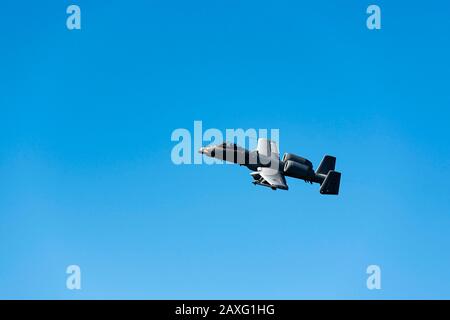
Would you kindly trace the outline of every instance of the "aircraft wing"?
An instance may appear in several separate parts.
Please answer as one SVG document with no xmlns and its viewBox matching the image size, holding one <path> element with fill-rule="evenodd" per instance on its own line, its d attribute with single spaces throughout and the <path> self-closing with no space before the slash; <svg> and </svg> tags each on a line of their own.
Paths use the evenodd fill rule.
<svg viewBox="0 0 450 320">
<path fill-rule="evenodd" d="M 288 190 L 288 188 L 284 175 L 277 170 L 271 168 L 263 167 L 259 167 L 257 171 L 250 173 L 254 179 L 253 183 L 256 184 L 272 188 L 273 189 L 279 189 Z"/>
<path fill-rule="evenodd" d="M 260 138 L 259 140 L 258 138 L 257 150 L 259 154 L 269 157 L 279 158 L 279 152 L 278 147 L 276 142 L 268 139 Z"/>
</svg>

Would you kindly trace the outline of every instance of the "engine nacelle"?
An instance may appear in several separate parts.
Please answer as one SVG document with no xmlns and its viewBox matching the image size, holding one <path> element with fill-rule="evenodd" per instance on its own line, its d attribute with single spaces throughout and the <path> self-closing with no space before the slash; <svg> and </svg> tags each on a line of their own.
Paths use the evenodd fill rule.
<svg viewBox="0 0 450 320">
<path fill-rule="evenodd" d="M 287 160 L 285 163 L 284 168 L 284 174 L 291 177 L 312 181 L 315 176 L 315 174 L 311 166 L 291 160 Z"/>
<path fill-rule="evenodd" d="M 289 153 L 285 153 L 283 156 L 283 160 L 284 162 L 290 160 L 291 160 L 300 164 L 306 165 L 312 169 L 313 168 L 313 164 L 308 160 L 302 157 L 298 156 L 294 154 Z"/>
</svg>

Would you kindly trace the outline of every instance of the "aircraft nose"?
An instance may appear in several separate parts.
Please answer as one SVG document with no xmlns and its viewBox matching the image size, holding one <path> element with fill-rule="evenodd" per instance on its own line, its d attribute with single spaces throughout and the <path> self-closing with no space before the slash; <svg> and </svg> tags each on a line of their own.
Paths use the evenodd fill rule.
<svg viewBox="0 0 450 320">
<path fill-rule="evenodd" d="M 207 156 L 211 156 L 212 150 L 211 152 L 211 148 L 205 147 L 201 147 L 198 152 L 202 154 L 205 154 Z"/>
</svg>

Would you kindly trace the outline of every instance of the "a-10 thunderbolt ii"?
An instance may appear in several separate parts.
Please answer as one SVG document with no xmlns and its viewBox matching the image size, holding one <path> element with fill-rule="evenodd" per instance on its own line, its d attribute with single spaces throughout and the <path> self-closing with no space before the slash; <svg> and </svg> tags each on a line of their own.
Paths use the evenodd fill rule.
<svg viewBox="0 0 450 320">
<path fill-rule="evenodd" d="M 320 184 L 320 194 L 338 195 L 339 191 L 341 173 L 335 170 L 336 157 L 325 155 L 318 168 L 314 172 L 312 163 L 308 160 L 302 157 L 289 153 L 285 153 L 280 161 L 277 144 L 272 140 L 259 138 L 256 150 L 250 151 L 238 146 L 234 143 L 225 142 L 217 145 L 204 147 L 200 148 L 199 152 L 207 156 L 245 166 L 252 171 L 251 174 L 254 180 L 253 184 L 269 187 L 275 190 L 277 189 L 288 190 L 285 177 L 290 177 L 304 180 L 306 182 Z"/>
</svg>

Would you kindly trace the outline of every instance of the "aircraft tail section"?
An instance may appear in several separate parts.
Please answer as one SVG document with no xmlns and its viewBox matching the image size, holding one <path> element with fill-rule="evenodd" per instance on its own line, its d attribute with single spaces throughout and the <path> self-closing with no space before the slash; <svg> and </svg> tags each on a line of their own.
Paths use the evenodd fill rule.
<svg viewBox="0 0 450 320">
<path fill-rule="evenodd" d="M 321 194 L 338 195 L 339 191 L 341 175 L 341 173 L 333 170 L 329 170 L 326 177 L 324 180 L 321 185 L 320 192 Z"/>
<path fill-rule="evenodd" d="M 316 169 L 316 174 L 328 175 L 329 171 L 335 170 L 336 158 L 332 156 L 326 155 L 322 160 L 317 170 Z"/>
<path fill-rule="evenodd" d="M 340 172 L 335 171 L 336 158 L 332 156 L 326 155 L 321 162 L 317 170 L 316 169 L 316 174 L 321 176 L 323 180 L 321 183 L 320 194 L 338 195 L 339 191 L 341 176 Z"/>
</svg>

